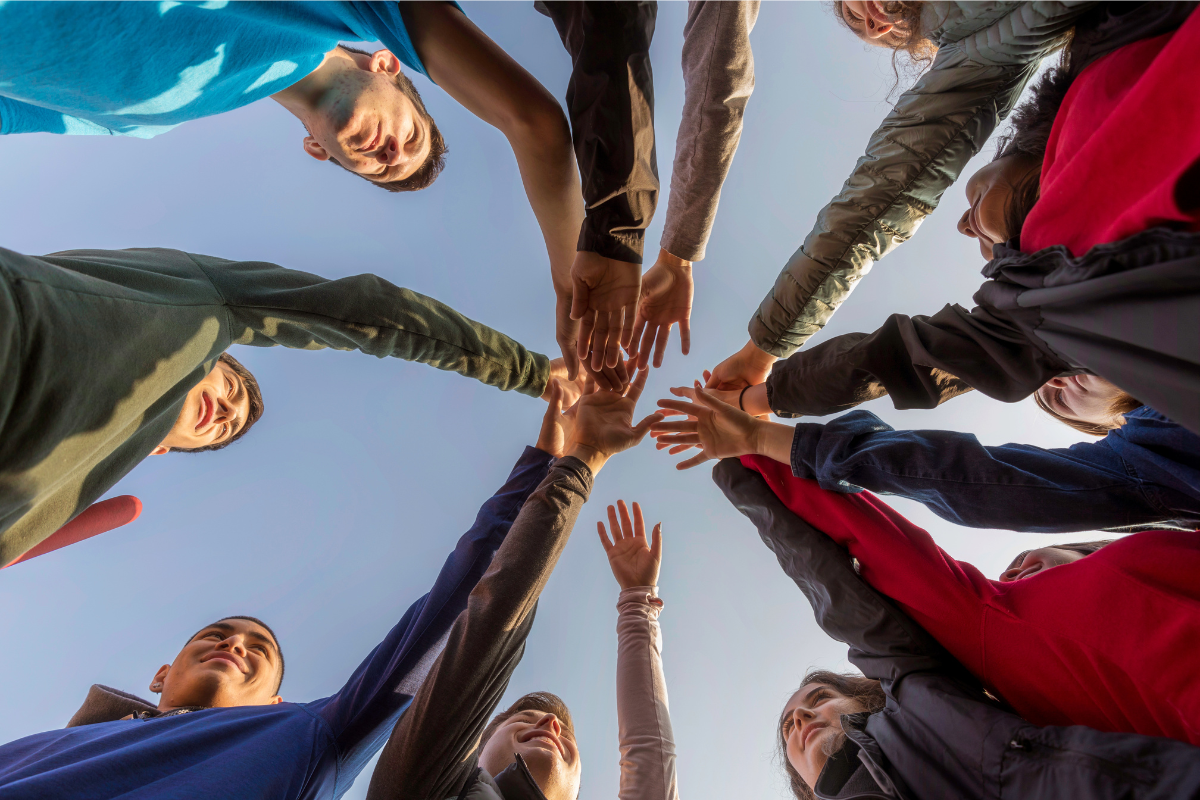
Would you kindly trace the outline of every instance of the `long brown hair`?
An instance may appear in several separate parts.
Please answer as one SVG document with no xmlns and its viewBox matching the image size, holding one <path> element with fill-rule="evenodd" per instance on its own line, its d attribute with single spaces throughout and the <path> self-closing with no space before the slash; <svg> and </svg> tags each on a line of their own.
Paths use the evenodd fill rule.
<svg viewBox="0 0 1200 800">
<path fill-rule="evenodd" d="M 891 92 L 895 92 L 901 81 L 901 69 L 897 58 L 900 53 L 905 55 L 908 63 L 904 67 L 904 73 L 914 77 L 932 64 L 938 50 L 937 44 L 929 38 L 923 28 L 921 20 L 923 3 L 895 0 L 883 3 L 883 11 L 894 18 L 896 27 L 885 45 L 892 50 L 892 66 L 895 79 Z M 838 22 L 857 35 L 846 19 L 842 0 L 833 0 L 831 7 Z"/>
<path fill-rule="evenodd" d="M 1053 410 L 1040 396 L 1041 388 L 1032 395 L 1039 408 L 1058 421 L 1078 431 L 1088 435 L 1100 437 L 1106 436 L 1110 431 L 1120 427 L 1125 423 L 1123 415 L 1143 406 L 1143 402 L 1124 392 L 1117 396 L 1108 406 L 1106 413 L 1113 419 L 1114 423 L 1107 426 L 1066 417 Z"/>
<path fill-rule="evenodd" d="M 815 683 L 827 686 L 846 698 L 855 702 L 866 712 L 875 713 L 883 709 L 886 703 L 886 697 L 879 681 L 867 678 L 856 673 L 839 673 L 827 670 L 815 669 L 809 671 L 803 678 L 797 691 L 804 686 Z M 778 754 L 789 781 L 789 787 L 796 800 L 816 800 L 814 792 L 803 779 L 791 764 L 787 757 L 787 742 L 782 731 L 787 714 L 782 712 L 777 722 L 777 742 Z"/>
<path fill-rule="evenodd" d="M 1097 540 L 1097 541 L 1081 543 L 1069 543 L 1048 545 L 1050 548 L 1080 553 L 1086 556 L 1090 555 L 1117 540 Z M 1018 554 L 1004 571 L 1006 572 L 1020 565 L 1030 550 L 1025 550 Z"/>
</svg>

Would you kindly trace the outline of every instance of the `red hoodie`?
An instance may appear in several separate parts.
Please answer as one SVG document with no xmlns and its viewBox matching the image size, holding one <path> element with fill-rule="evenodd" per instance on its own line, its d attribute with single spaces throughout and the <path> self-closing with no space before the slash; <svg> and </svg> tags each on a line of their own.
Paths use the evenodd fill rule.
<svg viewBox="0 0 1200 800">
<path fill-rule="evenodd" d="M 893 600 L 967 667 L 994 694 L 1005 699 L 1025 719 L 1039 725 L 1085 725 L 1102 731 L 1129 732 L 1174 738 L 1200 746 L 1200 532 L 1154 531 L 1128 536 L 1080 560 L 1007 583 L 989 580 L 972 565 L 954 560 L 934 543 L 933 538 L 868 492 L 845 494 L 822 490 L 815 481 L 794 478 L 788 466 L 760 456 L 744 456 L 741 463 L 763 475 L 774 493 L 799 517 L 843 545 L 859 561 L 862 578 Z"/>
<path fill-rule="evenodd" d="M 1039 199 L 1026 219 L 1021 234 L 1022 251 L 1031 252 L 1062 243 L 1077 257 L 1097 244 L 1118 241 L 1143 230 L 1165 224 L 1177 224 L 1190 231 L 1200 230 L 1200 217 L 1195 210 L 1179 210 L 1174 191 L 1179 178 L 1200 156 L 1200 9 L 1175 32 L 1126 45 L 1088 66 L 1074 81 L 1055 117 L 1042 168 Z"/>
</svg>

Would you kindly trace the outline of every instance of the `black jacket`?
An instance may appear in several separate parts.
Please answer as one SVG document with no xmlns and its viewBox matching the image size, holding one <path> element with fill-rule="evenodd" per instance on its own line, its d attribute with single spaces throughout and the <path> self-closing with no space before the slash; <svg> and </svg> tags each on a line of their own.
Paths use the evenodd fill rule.
<svg viewBox="0 0 1200 800">
<path fill-rule="evenodd" d="M 1095 731 L 1081 726 L 1038 728 L 985 694 L 982 685 L 915 622 L 857 576 L 848 551 L 789 511 L 759 474 L 728 458 L 714 467 L 714 480 L 738 509 L 753 522 L 785 571 L 806 595 L 824 632 L 849 646 L 849 660 L 868 677 L 881 681 L 887 704 L 881 712 L 842 717 L 848 743 L 824 768 L 814 788 L 818 798 L 897 798 L 901 800 L 963 800 L 976 797 L 997 800 L 1068 800 L 1134 798 L 1141 800 L 1200 798 L 1200 749 L 1171 739 Z"/>
<path fill-rule="evenodd" d="M 1200 235 L 1153 228 L 1116 243 L 1098 245 L 1077 259 L 1059 245 L 1030 254 L 1020 253 L 1016 243 L 995 246 L 995 257 L 983 270 L 988 279 L 974 296 L 974 310 L 950 304 L 933 316 L 892 315 L 875 333 L 847 333 L 777 363 L 767 383 L 768 402 L 779 416 L 826 415 L 887 394 L 898 409 L 931 408 L 973 388 L 1004 402 L 1020 401 L 1057 375 L 1090 372 L 1105 378 L 1194 433 L 1200 433 Z"/>
</svg>

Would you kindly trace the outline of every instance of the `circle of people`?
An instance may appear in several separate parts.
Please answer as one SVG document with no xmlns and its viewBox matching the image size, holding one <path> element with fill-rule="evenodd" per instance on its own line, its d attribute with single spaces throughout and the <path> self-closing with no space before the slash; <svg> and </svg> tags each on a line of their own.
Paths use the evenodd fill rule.
<svg viewBox="0 0 1200 800">
<path fill-rule="evenodd" d="M 540 354 L 436 301 L 369 274 L 336 281 L 274 265 L 161 249 L 0 256 L 0 564 L 9 567 L 130 521 L 141 508 L 135 497 L 97 501 L 147 455 L 224 449 L 246 435 L 264 412 L 261 387 L 228 350 L 234 345 L 350 350 L 416 361 L 549 402 L 538 436 L 453 550 L 436 580 L 335 695 L 307 703 L 282 702 L 283 654 L 273 630 L 253 616 L 224 618 L 197 632 L 149 684 L 156 701 L 97 684 L 67 726 L 0 745 L 0 798 L 339 798 L 377 753 L 370 799 L 571 800 L 579 795 L 581 760 L 568 707 L 552 693 L 534 693 L 495 713 L 531 629 L 537 600 L 606 461 L 650 435 L 686 469 L 715 459 L 714 481 L 751 523 L 860 673 L 809 672 L 781 711 L 775 736 L 792 793 L 807 798 L 1200 798 L 1200 181 L 1200 16 L 1194 3 L 839 1 L 833 21 L 920 68 L 749 322 L 749 342 L 634 423 L 649 368 L 662 366 L 675 325 L 681 353 L 689 353 L 693 262 L 702 260 L 755 80 L 750 38 L 759 2 L 689 2 L 682 54 L 685 97 L 661 251 L 643 275 L 643 240 L 658 198 L 649 49 L 658 12 L 654 2 L 539 2 L 574 64 L 565 107 L 451 3 L 0 3 L 0 27 L 13 32 L 0 53 L 0 132 L 149 136 L 270 97 L 304 124 L 303 151 L 395 193 L 427 188 L 445 165 L 446 141 L 405 72 L 420 73 L 508 138 L 545 241 L 555 291 L 558 358 Z M 597 529 L 619 587 L 617 681 L 622 798 L 675 800 L 678 793 L 659 624 L 660 525 L 648 533 L 640 505 L 618 502 Z M 877 331 L 845 334 L 805 348 L 877 260 L 908 239 L 1004 119 L 1012 124 L 989 165 L 968 178 L 960 232 L 978 241 L 985 265 L 973 309 L 951 304 L 927 316 L 891 315 Z M 887 394 L 898 409 L 931 409 L 973 389 L 1004 403 L 1027 399 L 1092 439 L 1061 450 L 1018 444 L 985 447 L 965 432 L 895 430 L 864 410 L 791 426 L 769 418 L 821 417 Z M 907 496 L 959 526 L 1053 533 L 1107 529 L 1133 535 L 1021 552 L 996 580 L 951 557 L 871 492 Z M 125 70 L 128 37 L 155 44 Z M 340 42 L 382 42 L 373 53 Z"/>
</svg>

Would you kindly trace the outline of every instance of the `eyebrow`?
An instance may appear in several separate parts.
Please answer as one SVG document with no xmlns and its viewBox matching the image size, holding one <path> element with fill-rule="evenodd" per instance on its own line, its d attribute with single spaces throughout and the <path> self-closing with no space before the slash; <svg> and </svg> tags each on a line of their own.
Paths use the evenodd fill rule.
<svg viewBox="0 0 1200 800">
<path fill-rule="evenodd" d="M 231 624 L 223 622 L 218 622 L 201 629 L 193 638 L 193 642 L 196 637 L 207 632 L 215 630 L 227 633 L 231 633 L 235 631 L 235 627 Z M 256 641 L 263 642 L 271 646 L 274 651 L 278 652 L 278 645 L 269 637 L 254 630 L 246 631 L 246 636 Z"/>
<path fill-rule="evenodd" d="M 238 405 L 245 396 L 245 384 L 240 375 L 233 372 L 237 388 L 233 398 L 232 398 L 234 405 Z M 236 436 L 244 425 L 244 422 L 235 421 L 235 425 L 231 426 L 231 431 L 230 439 Z"/>
</svg>

